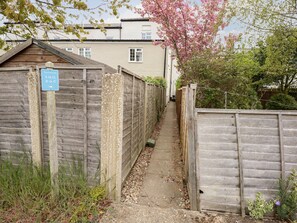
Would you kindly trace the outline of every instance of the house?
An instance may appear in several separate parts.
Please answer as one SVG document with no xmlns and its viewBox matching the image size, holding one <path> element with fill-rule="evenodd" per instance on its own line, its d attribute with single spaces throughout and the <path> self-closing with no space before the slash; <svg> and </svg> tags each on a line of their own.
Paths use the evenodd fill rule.
<svg viewBox="0 0 297 223">
<path fill-rule="evenodd" d="M 47 44 L 42 41 L 34 39 L 29 39 L 24 42 L 18 45 L 6 53 L 0 56 L 0 67 L 27 67 L 44 66 L 46 62 L 50 61 L 54 63 L 55 66 L 66 66 L 70 65 L 95 67 L 96 66 L 105 67 L 105 72 L 109 73 L 113 73 L 117 72 L 117 70 L 103 63 L 86 58 L 80 56 L 51 45 Z"/>
<path fill-rule="evenodd" d="M 115 68 L 119 65 L 124 67 L 144 77 L 146 76 L 163 77 L 167 80 L 167 95 L 168 99 L 175 95 L 175 83 L 179 75 L 179 73 L 176 68 L 176 60 L 172 52 L 169 48 L 162 48 L 161 46 L 154 44 L 155 39 L 161 41 L 157 35 L 158 25 L 147 18 L 138 18 L 134 19 L 122 19 L 120 23 L 110 24 L 106 24 L 105 27 L 106 32 L 104 34 L 98 27 L 88 24 L 83 26 L 84 30 L 88 34 L 84 34 L 85 39 L 82 43 L 76 36 L 66 34 L 62 31 L 54 30 L 48 33 L 48 42 L 54 46 L 69 52 L 80 55 L 87 58 L 105 63 Z M 9 43 L 25 41 L 11 36 L 7 42 Z M 42 39 L 44 34 L 40 32 L 38 35 L 38 39 Z"/>
</svg>

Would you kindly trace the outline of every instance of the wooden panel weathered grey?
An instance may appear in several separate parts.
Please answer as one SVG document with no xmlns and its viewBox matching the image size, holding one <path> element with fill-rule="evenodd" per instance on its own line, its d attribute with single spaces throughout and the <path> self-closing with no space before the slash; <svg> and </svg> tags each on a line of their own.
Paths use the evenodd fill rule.
<svg viewBox="0 0 297 223">
<path fill-rule="evenodd" d="M 207 210 L 239 212 L 241 207 L 247 204 L 239 204 L 242 198 L 245 202 L 249 199 L 254 199 L 256 192 L 262 192 L 266 198 L 272 198 L 276 195 L 278 179 L 281 177 L 282 169 L 282 159 L 284 163 L 285 174 L 288 175 L 293 168 L 297 169 L 297 112 L 267 111 L 229 110 L 201 109 L 197 109 L 197 129 L 199 156 L 197 161 L 200 167 L 199 171 L 200 189 L 204 192 L 201 196 L 201 204 L 202 210 Z M 242 181 L 240 178 L 238 149 L 241 150 L 240 154 L 242 161 L 241 165 L 242 169 Z M 236 126 L 240 123 L 237 136 Z M 242 188 L 240 193 L 240 182 L 242 182 Z"/>
</svg>

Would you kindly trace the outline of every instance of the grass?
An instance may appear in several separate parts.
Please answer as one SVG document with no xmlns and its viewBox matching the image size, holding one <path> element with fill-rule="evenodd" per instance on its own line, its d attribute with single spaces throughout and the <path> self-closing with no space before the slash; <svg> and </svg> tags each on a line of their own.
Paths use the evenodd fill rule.
<svg viewBox="0 0 297 223">
<path fill-rule="evenodd" d="M 0 160 L 0 222 L 91 222 L 98 221 L 103 214 L 110 202 L 106 199 L 104 187 L 100 186 L 90 187 L 82 171 L 82 167 L 79 162 L 75 162 L 67 167 L 60 167 L 58 180 L 59 184 L 59 193 L 53 197 L 49 166 L 41 167 L 34 166 L 31 161 L 23 157 L 18 159 L 18 165 L 14 165 L 11 160 Z"/>
</svg>

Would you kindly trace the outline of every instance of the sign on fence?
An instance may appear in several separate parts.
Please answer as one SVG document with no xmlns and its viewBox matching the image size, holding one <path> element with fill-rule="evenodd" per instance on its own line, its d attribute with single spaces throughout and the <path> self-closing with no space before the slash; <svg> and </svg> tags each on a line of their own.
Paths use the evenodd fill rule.
<svg viewBox="0 0 297 223">
<path fill-rule="evenodd" d="M 59 91 L 59 72 L 58 70 L 50 69 L 41 69 L 41 73 L 42 87 L 42 91 Z"/>
</svg>

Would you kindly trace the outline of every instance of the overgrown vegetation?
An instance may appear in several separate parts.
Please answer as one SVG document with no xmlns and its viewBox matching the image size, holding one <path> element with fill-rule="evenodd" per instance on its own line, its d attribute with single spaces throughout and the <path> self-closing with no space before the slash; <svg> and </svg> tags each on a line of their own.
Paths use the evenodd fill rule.
<svg viewBox="0 0 297 223">
<path fill-rule="evenodd" d="M 97 220 L 103 215 L 105 207 L 110 203 L 105 198 L 105 189 L 101 186 L 90 187 L 82 171 L 82 167 L 78 162 L 74 162 L 70 166 L 60 168 L 58 180 L 59 184 L 59 194 L 53 197 L 49 166 L 41 167 L 34 166 L 32 162 L 25 157 L 18 158 L 18 165 L 13 164 L 11 160 L 0 160 L 0 222 L 18 222 L 21 218 L 23 222 L 88 222 Z"/>
<path fill-rule="evenodd" d="M 182 83 L 181 76 L 179 76 L 179 77 L 176 81 L 175 86 L 177 90 L 181 88 L 182 87 Z"/>
<path fill-rule="evenodd" d="M 148 76 L 146 77 L 145 78 L 145 82 L 150 83 L 148 84 L 153 84 L 160 87 L 164 88 L 168 87 L 167 86 L 166 80 L 162 77 L 154 77 Z"/>
<path fill-rule="evenodd" d="M 248 201 L 248 208 L 250 216 L 255 219 L 262 219 L 267 214 L 272 212 L 275 206 L 275 213 L 277 217 L 281 220 L 286 220 L 290 222 L 295 222 L 297 219 L 297 171 L 293 169 L 290 175 L 285 179 L 279 179 L 279 187 L 277 195 L 275 200 L 265 201 L 262 194 L 258 192 L 254 201 Z"/>
<path fill-rule="evenodd" d="M 182 85 L 190 83 L 198 83 L 197 96 L 197 107 L 214 108 L 261 109 L 263 104 L 267 104 L 266 109 L 297 109 L 295 99 L 289 96 L 290 92 L 297 88 L 297 68 L 296 64 L 297 58 L 297 28 L 286 28 L 282 27 L 277 29 L 266 37 L 265 41 L 260 41 L 255 48 L 248 50 L 244 49 L 234 50 L 232 47 L 223 49 L 215 52 L 211 49 L 200 52 L 184 64 L 184 70 L 186 70 L 181 79 Z M 283 94 L 268 99 L 264 99 L 260 104 L 261 96 L 258 92 L 266 89 L 272 89 Z"/>
<path fill-rule="evenodd" d="M 283 220 L 290 220 L 292 221 L 297 220 L 297 174 L 296 170 L 293 170 L 291 174 L 285 179 L 284 180 L 280 179 L 279 181 L 278 202 L 276 206 L 276 213 L 279 218 Z"/>
<path fill-rule="evenodd" d="M 198 83 L 197 94 L 197 107 L 214 108 L 224 108 L 226 103 L 227 108 L 254 109 L 258 109 L 262 107 L 257 95 L 257 93 L 252 83 L 252 78 L 254 73 L 258 72 L 259 66 L 253 59 L 253 55 L 251 52 L 245 53 L 225 52 L 223 55 L 219 54 L 215 54 L 209 51 L 198 55 L 187 63 L 187 73 L 183 77 L 182 84 L 193 83 Z"/>
<path fill-rule="evenodd" d="M 297 103 L 294 97 L 291 96 L 283 93 L 278 93 L 280 94 L 273 95 L 270 99 L 266 105 L 266 108 L 272 110 L 296 110 L 297 108 Z"/>
<path fill-rule="evenodd" d="M 273 210 L 274 205 L 273 201 L 266 202 L 262 194 L 263 193 L 258 192 L 254 201 L 248 201 L 248 208 L 250 216 L 255 219 L 263 219 L 266 214 L 272 212 Z"/>
</svg>

